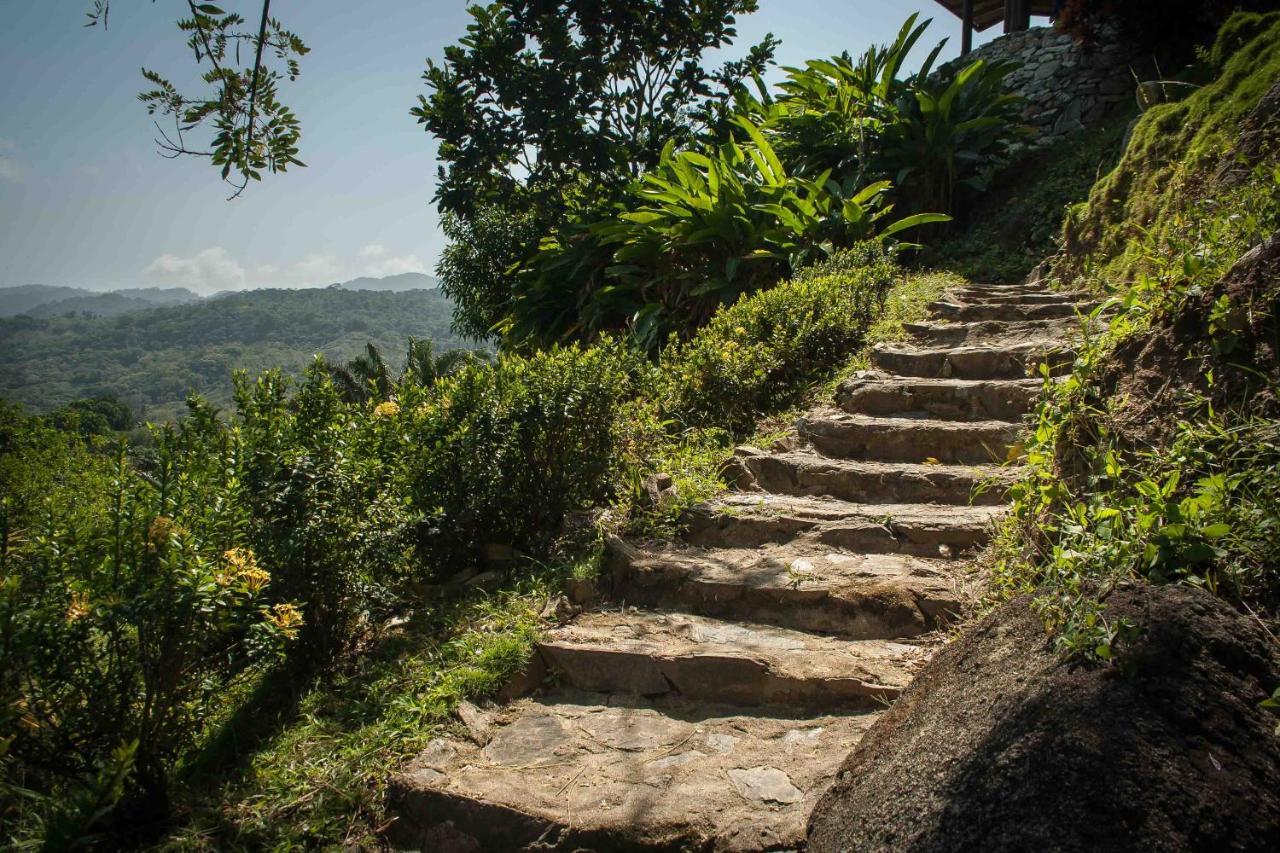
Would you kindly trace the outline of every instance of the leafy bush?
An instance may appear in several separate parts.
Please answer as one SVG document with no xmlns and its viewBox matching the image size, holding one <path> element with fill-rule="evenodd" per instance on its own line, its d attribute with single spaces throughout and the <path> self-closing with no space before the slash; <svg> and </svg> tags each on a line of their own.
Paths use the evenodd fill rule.
<svg viewBox="0 0 1280 853">
<path fill-rule="evenodd" d="M 236 380 L 237 416 L 230 426 L 221 426 L 191 445 L 185 463 L 191 467 L 222 456 L 238 488 L 231 505 L 245 514 L 244 536 L 264 564 L 271 567 L 279 594 L 301 601 L 306 618 L 301 647 L 323 666 L 391 612 L 398 586 L 410 575 L 413 520 L 395 488 L 394 471 L 387 466 L 401 439 L 372 403 L 345 404 L 332 381 L 328 366 L 317 360 L 293 395 L 279 373 L 269 372 L 252 382 L 242 375 Z"/>
<path fill-rule="evenodd" d="M 672 342 L 662 355 L 660 364 L 663 406 L 672 416 L 689 425 L 719 425 L 745 434 L 762 414 L 781 410 L 798 402 L 809 385 L 852 357 L 883 307 L 887 291 L 901 272 L 888 249 L 874 243 L 864 243 L 803 271 L 790 281 L 724 307 L 687 343 Z"/>
<path fill-rule="evenodd" d="M 389 420 L 405 437 L 393 466 L 400 470 L 410 504 L 418 516 L 417 543 L 422 564 L 435 572 L 455 571 L 477 562 L 481 546 L 495 544 L 533 551 L 570 511 L 602 503 L 610 496 L 618 472 L 616 450 L 624 434 L 626 403 L 637 394 L 638 358 L 619 344 L 608 344 L 590 348 L 575 346 L 553 349 L 527 357 L 505 356 L 492 366 L 474 364 L 428 388 L 404 392 Z"/>
<path fill-rule="evenodd" d="M 917 72 L 898 80 L 897 75 L 929 23 L 917 24 L 918 15 L 910 16 L 891 45 L 871 47 L 855 63 L 847 54 L 822 61 L 809 61 L 804 69 L 790 68 L 778 99 L 759 101 L 740 95 L 744 110 L 757 116 L 767 130 L 779 138 L 779 151 L 805 176 L 827 171 L 857 183 L 888 179 L 896 185 L 896 197 L 905 210 L 955 212 L 954 198 L 958 187 L 985 192 L 992 176 L 1008 159 L 1010 147 L 1020 139 L 1019 99 L 1003 92 L 1004 80 L 1015 64 L 992 64 L 983 60 L 930 73 L 944 43 L 936 45 Z"/>
<path fill-rule="evenodd" d="M 672 332 L 683 335 L 705 322 L 717 307 L 763 287 L 844 245 L 874 237 L 882 241 L 909 227 L 946 220 L 945 215 L 919 214 L 881 225 L 893 207 L 883 204 L 890 184 L 883 182 L 854 191 L 819 174 L 814 181 L 789 176 L 768 141 L 752 123 L 739 117 L 735 124 L 751 141 L 741 147 L 734 139 L 708 152 L 664 150 L 659 164 L 633 187 L 633 206 L 613 219 L 590 224 L 576 242 L 545 241 L 523 277 L 511 320 L 503 328 L 510 342 L 628 327 L 641 348 L 653 349 Z M 575 305 L 565 303 L 572 295 L 563 282 L 585 280 L 589 283 Z"/>
<path fill-rule="evenodd" d="M 157 434 L 152 474 L 136 471 L 122 451 L 113 458 L 95 452 L 78 438 L 43 428 L 36 419 L 6 418 L 2 466 L 6 474 L 31 472 L 26 481 L 6 478 L 6 496 L 0 511 L 0 642 L 6 662 L 0 675 L 0 739 L 17 770 L 2 808 L 20 834 L 36 829 L 55 848 L 74 846 L 101 828 L 122 796 L 136 823 L 166 817 L 169 774 L 232 684 L 254 676 L 297 631 L 301 617 L 294 604 L 273 594 L 273 575 L 242 542 L 243 513 L 236 511 L 236 478 L 221 476 L 215 456 L 202 471 L 180 469 L 184 440 L 193 433 L 215 431 L 210 412 L 197 411 L 190 426 Z"/>
</svg>

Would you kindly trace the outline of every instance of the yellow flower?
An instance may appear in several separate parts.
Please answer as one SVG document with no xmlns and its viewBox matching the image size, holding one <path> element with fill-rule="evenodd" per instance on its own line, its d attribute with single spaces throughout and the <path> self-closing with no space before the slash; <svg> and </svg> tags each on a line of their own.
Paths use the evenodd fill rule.
<svg viewBox="0 0 1280 853">
<path fill-rule="evenodd" d="M 271 579 L 270 573 L 257 565 L 256 556 L 251 550 L 242 548 L 232 548 L 222 554 L 229 567 L 229 572 L 217 575 L 215 579 L 220 585 L 227 586 L 236 581 L 240 582 L 251 592 L 256 593 L 265 587 Z"/>
<path fill-rule="evenodd" d="M 298 629 L 303 623 L 302 613 L 291 603 L 281 603 L 273 606 L 268 615 L 269 620 L 288 638 L 292 639 L 296 636 Z"/>
<path fill-rule="evenodd" d="M 271 580 L 271 576 L 267 571 L 257 567 L 244 571 L 239 578 L 250 592 L 256 593 L 262 590 Z"/>
<path fill-rule="evenodd" d="M 165 516 L 156 516 L 151 522 L 148 528 L 147 535 L 148 542 L 152 547 L 165 543 L 173 536 L 185 533 L 185 529 L 170 518 Z"/>
<path fill-rule="evenodd" d="M 70 601 L 67 608 L 66 615 L 67 621 L 74 622 L 87 616 L 91 613 L 87 594 L 77 591 L 72 593 Z"/>
<path fill-rule="evenodd" d="M 398 403 L 392 400 L 388 400 L 377 405 L 374 410 L 375 416 L 382 417 L 388 417 L 396 415 L 400 409 Z"/>
</svg>

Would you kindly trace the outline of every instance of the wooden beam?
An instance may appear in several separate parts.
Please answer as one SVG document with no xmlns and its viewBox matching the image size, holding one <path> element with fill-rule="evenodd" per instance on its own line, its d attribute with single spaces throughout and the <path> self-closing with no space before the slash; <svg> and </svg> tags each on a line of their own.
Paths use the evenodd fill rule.
<svg viewBox="0 0 1280 853">
<path fill-rule="evenodd" d="M 974 0 L 963 0 L 962 7 L 962 29 L 961 56 L 966 56 L 971 52 L 972 48 L 974 24 Z"/>
</svg>

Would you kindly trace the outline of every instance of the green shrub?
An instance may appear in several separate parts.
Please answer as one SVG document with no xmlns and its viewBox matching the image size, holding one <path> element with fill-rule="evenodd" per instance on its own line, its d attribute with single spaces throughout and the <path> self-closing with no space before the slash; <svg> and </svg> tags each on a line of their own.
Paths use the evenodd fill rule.
<svg viewBox="0 0 1280 853">
<path fill-rule="evenodd" d="M 451 572 L 475 563 L 482 545 L 493 543 L 532 551 L 559 526 L 569 511 L 603 503 L 612 493 L 618 472 L 617 449 L 625 430 L 623 415 L 628 401 L 636 395 L 640 358 L 618 343 L 586 348 L 574 345 L 527 356 L 503 356 L 493 365 L 474 364 L 422 391 L 404 394 L 392 419 L 405 441 L 394 465 L 400 469 L 409 502 L 418 516 L 417 541 L 421 562 L 432 571 Z"/>
<path fill-rule="evenodd" d="M 326 364 L 317 359 L 293 394 L 280 374 L 270 371 L 253 381 L 238 375 L 236 382 L 237 415 L 229 426 L 220 426 L 202 441 L 192 441 L 184 465 L 191 467 L 223 460 L 239 486 L 229 505 L 245 513 L 244 534 L 247 542 L 274 574 L 278 594 L 301 602 L 306 620 L 300 643 L 312 661 L 324 666 L 393 610 L 399 585 L 410 577 L 414 521 L 397 489 L 396 472 L 389 464 L 402 440 L 374 402 L 344 403 Z"/>
<path fill-rule="evenodd" d="M 855 63 L 847 54 L 789 69 L 778 99 L 761 102 L 742 95 L 743 109 L 756 116 L 770 134 L 777 136 L 780 153 L 805 177 L 827 172 L 856 183 L 886 179 L 895 183 L 894 197 L 904 210 L 955 212 L 953 200 L 958 190 L 984 192 L 1022 134 L 1019 99 L 1004 92 L 1004 79 L 1017 65 L 979 61 L 930 72 L 943 44 L 936 45 L 919 69 L 899 80 L 897 75 L 929 22 L 917 24 L 918 15 L 910 16 L 891 45 L 870 47 Z"/>
<path fill-rule="evenodd" d="M 866 242 L 803 271 L 792 280 L 721 309 L 691 340 L 682 344 L 673 341 L 663 353 L 660 364 L 663 407 L 685 425 L 720 425 L 739 433 L 750 432 L 759 416 L 796 404 L 811 384 L 854 356 L 882 308 L 887 292 L 900 271 L 889 250 Z"/>
<path fill-rule="evenodd" d="M 104 827 L 121 797 L 135 823 L 167 817 L 169 773 L 234 683 L 254 676 L 297 631 L 301 617 L 295 605 L 274 595 L 272 573 L 243 542 L 243 513 L 236 510 L 238 485 L 211 454 L 202 470 L 182 469 L 183 439 L 194 432 L 217 432 L 209 410 L 198 410 L 190 427 L 158 433 L 150 472 L 137 471 L 122 449 L 114 457 L 95 452 L 78 438 L 42 428 L 36 420 L 7 419 L 1 468 L 8 474 L 25 469 L 36 475 L 25 481 L 8 480 L 0 517 L 0 604 L 0 742 L 6 745 L 3 811 L 18 835 L 35 833 L 54 849 L 74 847 Z"/>
<path fill-rule="evenodd" d="M 614 218 L 589 224 L 570 240 L 545 240 L 521 279 L 511 317 L 503 328 L 509 342 L 520 343 L 627 328 L 641 348 L 652 350 L 673 331 L 682 336 L 702 325 L 719 306 L 778 282 L 781 277 L 858 240 L 887 239 L 904 229 L 948 219 L 936 214 L 919 214 L 889 223 L 882 221 L 893 209 L 884 203 L 891 184 L 882 182 L 858 189 L 829 180 L 826 172 L 811 180 L 789 176 L 766 138 L 750 121 L 738 117 L 733 123 L 750 141 L 740 146 L 734 139 L 705 152 L 664 149 L 659 163 L 632 188 L 629 207 Z M 565 282 L 589 282 L 580 294 L 565 286 Z"/>
</svg>

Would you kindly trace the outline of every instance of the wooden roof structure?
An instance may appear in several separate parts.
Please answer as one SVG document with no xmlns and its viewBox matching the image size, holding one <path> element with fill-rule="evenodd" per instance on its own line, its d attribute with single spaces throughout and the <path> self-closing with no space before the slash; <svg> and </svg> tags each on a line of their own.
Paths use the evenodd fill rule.
<svg viewBox="0 0 1280 853">
<path fill-rule="evenodd" d="M 1034 15 L 1046 16 L 1054 14 L 1060 4 L 1054 0 L 935 0 L 962 20 L 962 54 L 968 53 L 971 48 L 973 30 L 982 31 L 1003 21 L 1005 33 L 1024 30 L 1029 27 L 1030 17 Z"/>
</svg>

